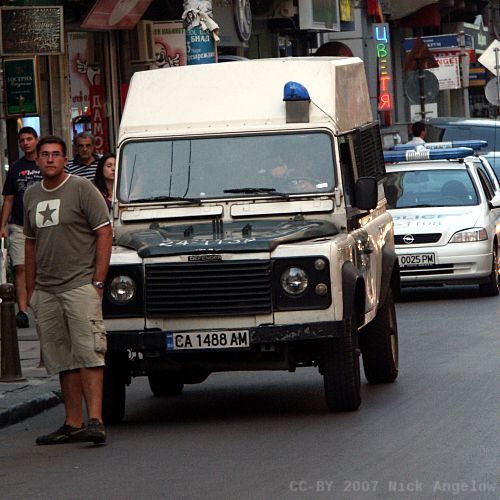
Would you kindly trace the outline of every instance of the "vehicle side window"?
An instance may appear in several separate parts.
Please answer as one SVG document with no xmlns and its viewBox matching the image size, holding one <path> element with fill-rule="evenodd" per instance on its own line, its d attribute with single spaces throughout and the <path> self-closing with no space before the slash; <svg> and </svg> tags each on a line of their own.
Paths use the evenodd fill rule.
<svg viewBox="0 0 500 500">
<path fill-rule="evenodd" d="M 491 176 L 489 172 L 486 168 L 482 162 L 481 161 L 478 165 L 478 169 L 484 174 L 489 181 L 492 186 L 494 186 L 494 181 Z"/>
<path fill-rule="evenodd" d="M 477 171 L 482 187 L 487 199 L 489 201 L 493 198 L 494 194 L 494 189 L 491 183 L 488 178 L 481 169 L 477 169 L 479 170 Z"/>
<path fill-rule="evenodd" d="M 354 197 L 355 175 L 355 166 L 351 152 L 351 140 L 349 140 L 349 136 L 341 136 L 339 139 L 339 146 L 341 167 L 343 188 L 346 204 L 348 206 L 354 206 L 355 202 Z"/>
</svg>

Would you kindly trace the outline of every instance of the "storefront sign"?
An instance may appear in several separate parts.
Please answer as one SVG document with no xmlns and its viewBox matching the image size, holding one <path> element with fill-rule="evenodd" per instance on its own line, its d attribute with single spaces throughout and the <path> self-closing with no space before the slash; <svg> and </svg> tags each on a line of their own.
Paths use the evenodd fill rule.
<svg viewBox="0 0 500 500">
<path fill-rule="evenodd" d="M 155 62 L 151 65 L 151 69 L 175 67 L 176 66 L 183 66 L 187 64 L 186 35 L 183 21 L 173 21 L 171 22 L 155 22 L 153 25 L 152 34 L 155 57 Z"/>
<path fill-rule="evenodd" d="M 36 58 L 28 58 L 24 59 L 10 59 L 4 60 L 4 76 L 6 99 L 6 113 L 8 117 L 21 116 L 38 115 L 38 75 L 36 62 Z"/>
<path fill-rule="evenodd" d="M 215 44 L 213 36 L 210 31 L 205 31 L 199 26 L 194 27 L 188 27 L 186 34 L 187 56 L 187 64 L 190 65 L 211 63 L 215 62 Z"/>
<path fill-rule="evenodd" d="M 92 85 L 90 88 L 91 131 L 96 139 L 95 146 L 95 150 L 99 155 L 109 151 L 107 118 L 106 115 L 106 102 L 104 88 L 102 85 Z"/>
<path fill-rule="evenodd" d="M 460 47 L 458 34 L 444 34 L 446 35 L 426 36 L 420 37 L 430 50 L 433 51 L 437 50 L 441 51 L 445 49 L 459 49 Z M 403 46 L 406 52 L 410 52 L 417 38 L 408 38 L 403 41 Z M 473 41 L 471 36 L 465 33 L 465 47 L 473 50 Z"/>
<path fill-rule="evenodd" d="M 63 7 L 0 7 L 1 20 L 0 52 L 3 55 L 55 55 L 64 53 L 63 26 Z"/>
<path fill-rule="evenodd" d="M 97 82 L 90 82 L 89 77 L 94 80 L 94 76 L 89 71 L 87 56 L 87 43 L 88 33 L 84 32 L 70 32 L 68 35 L 68 61 L 72 115 L 82 115 L 90 105 L 90 85 Z"/>
<path fill-rule="evenodd" d="M 393 84 L 391 70 L 391 55 L 389 41 L 389 30 L 388 23 L 378 23 L 373 25 L 373 36 L 375 41 L 376 55 L 378 62 L 378 78 L 379 80 L 378 111 L 391 111 L 393 108 Z"/>
<path fill-rule="evenodd" d="M 453 54 L 455 55 L 436 54 L 435 58 L 439 65 L 438 68 L 427 69 L 435 74 L 439 82 L 439 90 L 444 90 L 457 89 L 461 88 L 459 55 Z"/>
</svg>

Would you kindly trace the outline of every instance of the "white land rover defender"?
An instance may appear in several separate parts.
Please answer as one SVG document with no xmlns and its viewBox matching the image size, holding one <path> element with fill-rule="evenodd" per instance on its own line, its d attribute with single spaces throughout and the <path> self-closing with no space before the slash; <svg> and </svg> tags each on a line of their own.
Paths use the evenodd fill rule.
<svg viewBox="0 0 500 500">
<path fill-rule="evenodd" d="M 355 411 L 360 404 L 360 352 L 367 381 L 374 383 L 394 382 L 398 372 L 397 327 L 393 297 L 399 292 L 399 270 L 394 248 L 392 219 L 388 213 L 382 183 L 385 169 L 378 124 L 373 122 L 363 63 L 357 58 L 321 58 L 317 57 L 250 61 L 154 70 L 133 74 L 119 131 L 117 179 L 113 212 L 114 244 L 103 304 L 108 334 L 103 411 L 107 422 L 119 422 L 124 416 L 126 386 L 134 376 L 147 375 L 152 392 L 158 396 L 180 395 L 185 384 L 201 383 L 213 372 L 241 370 L 294 370 L 298 367 L 316 366 L 323 377 L 327 407 L 334 411 Z"/>
</svg>

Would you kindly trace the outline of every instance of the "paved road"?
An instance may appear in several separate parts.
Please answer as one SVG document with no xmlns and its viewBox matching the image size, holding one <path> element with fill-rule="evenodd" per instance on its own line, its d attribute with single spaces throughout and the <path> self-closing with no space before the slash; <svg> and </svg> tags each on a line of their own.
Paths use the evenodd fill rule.
<svg viewBox="0 0 500 500">
<path fill-rule="evenodd" d="M 303 369 L 294 373 L 242 373 L 213 375 L 202 385 L 190 386 L 179 399 L 153 398 L 144 379 L 136 379 L 128 391 L 126 423 L 109 429 L 109 444 L 100 448 L 82 444 L 36 448 L 33 441 L 39 433 L 56 428 L 64 418 L 61 405 L 28 421 L 0 430 L 0 497 L 7 499 L 119 499 L 165 498 L 174 499 L 391 499 L 499 498 L 500 401 L 499 394 L 500 311 L 498 298 L 479 298 L 475 288 L 465 287 L 455 290 L 420 290 L 404 295 L 398 306 L 401 358 L 400 377 L 395 384 L 380 386 L 363 385 L 361 410 L 348 414 L 330 414 L 325 410 L 321 379 L 315 370 Z"/>
</svg>

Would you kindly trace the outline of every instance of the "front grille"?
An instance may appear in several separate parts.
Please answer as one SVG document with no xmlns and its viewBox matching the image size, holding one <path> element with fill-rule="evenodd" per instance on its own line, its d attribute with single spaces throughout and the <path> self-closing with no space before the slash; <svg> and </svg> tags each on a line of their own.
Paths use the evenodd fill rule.
<svg viewBox="0 0 500 500">
<path fill-rule="evenodd" d="M 454 274 L 454 264 L 437 264 L 435 265 L 422 267 L 420 266 L 414 266 L 402 267 L 400 270 L 400 276 L 403 277 L 428 276 L 436 275 L 449 274 Z"/>
<path fill-rule="evenodd" d="M 146 309 L 148 317 L 203 316 L 220 316 L 270 313 L 272 308 L 271 261 L 255 260 L 246 261 L 199 262 L 176 264 L 150 264 L 145 266 L 146 296 Z"/>
<path fill-rule="evenodd" d="M 425 234 L 410 234 L 413 238 L 413 243 L 405 243 L 403 239 L 406 235 L 404 234 L 394 235 L 395 245 L 402 245 L 406 246 L 420 244 L 435 243 L 439 241 L 442 235 L 441 233 L 429 233 Z"/>
</svg>

